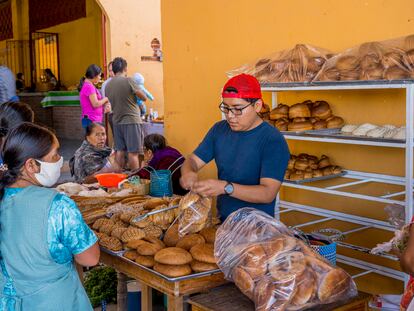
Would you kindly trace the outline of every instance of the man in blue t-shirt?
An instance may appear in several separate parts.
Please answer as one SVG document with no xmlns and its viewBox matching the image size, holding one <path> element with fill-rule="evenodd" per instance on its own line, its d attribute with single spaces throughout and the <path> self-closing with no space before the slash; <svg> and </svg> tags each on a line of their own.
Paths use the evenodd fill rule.
<svg viewBox="0 0 414 311">
<path fill-rule="evenodd" d="M 284 177 L 290 155 L 286 141 L 277 129 L 262 120 L 258 114 L 263 104 L 260 86 L 256 78 L 250 75 L 242 74 L 230 79 L 223 88 L 222 95 L 223 100 L 219 107 L 225 115 L 226 119 L 215 124 L 195 151 L 187 159 L 182 168 L 181 184 L 184 188 L 205 196 L 218 196 L 217 206 L 223 220 L 230 214 L 241 207 L 253 207 L 263 211 L 273 216 L 276 197 Z M 214 158 L 218 171 L 218 179 L 198 180 L 198 172 Z"/>
</svg>

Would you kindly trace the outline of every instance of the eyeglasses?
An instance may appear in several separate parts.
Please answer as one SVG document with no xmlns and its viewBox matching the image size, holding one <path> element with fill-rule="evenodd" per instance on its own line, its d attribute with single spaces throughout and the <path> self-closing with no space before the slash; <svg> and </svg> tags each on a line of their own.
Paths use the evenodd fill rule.
<svg viewBox="0 0 414 311">
<path fill-rule="evenodd" d="M 233 115 L 238 116 L 239 116 L 243 114 L 243 110 L 250 106 L 254 105 L 256 103 L 250 103 L 245 106 L 241 108 L 230 108 L 227 106 L 222 102 L 219 106 L 219 109 L 225 114 L 229 114 L 229 112 L 232 112 Z"/>
</svg>

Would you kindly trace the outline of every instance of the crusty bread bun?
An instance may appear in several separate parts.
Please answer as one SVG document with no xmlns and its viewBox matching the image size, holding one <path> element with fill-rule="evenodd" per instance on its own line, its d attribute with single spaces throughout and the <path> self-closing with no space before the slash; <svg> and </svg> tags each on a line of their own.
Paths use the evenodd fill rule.
<svg viewBox="0 0 414 311">
<path fill-rule="evenodd" d="M 193 259 L 190 253 L 187 251 L 181 248 L 175 247 L 171 247 L 169 248 L 165 248 L 157 252 L 154 257 L 154 260 L 159 263 L 171 265 L 182 265 L 189 264 Z"/>
<path fill-rule="evenodd" d="M 130 223 L 130 220 L 138 216 L 139 216 L 139 214 L 138 212 L 126 211 L 124 212 L 122 212 L 120 216 L 120 220 L 121 220 L 126 223 Z"/>
<path fill-rule="evenodd" d="M 349 275 L 341 269 L 333 269 L 325 274 L 320 282 L 317 294 L 320 301 L 323 302 L 330 301 L 334 301 L 338 297 L 344 292 L 349 289 L 350 279 Z"/>
<path fill-rule="evenodd" d="M 233 280 L 236 285 L 242 292 L 245 295 L 252 300 L 253 300 L 253 292 L 255 287 L 255 283 L 254 281 L 248 273 L 241 267 L 235 267 L 232 272 L 231 276 Z"/>
<path fill-rule="evenodd" d="M 298 251 L 294 251 L 289 253 L 286 253 L 286 255 L 282 254 L 273 261 L 269 262 L 269 271 L 273 278 L 277 281 L 285 281 L 290 280 L 295 277 L 299 277 L 305 271 L 306 265 L 305 257 L 303 253 Z"/>
<path fill-rule="evenodd" d="M 293 158 L 289 159 L 288 164 L 288 165 L 287 169 L 291 170 L 294 169 L 294 164 L 295 166 L 296 159 L 291 159 Z"/>
<path fill-rule="evenodd" d="M 195 245 L 200 244 L 204 244 L 205 242 L 205 240 L 203 236 L 199 234 L 190 234 L 188 235 L 187 235 L 182 238 L 177 242 L 176 247 L 181 248 L 188 251 L 189 250 Z"/>
<path fill-rule="evenodd" d="M 322 170 L 318 169 L 314 169 L 312 173 L 312 178 L 321 177 L 323 176 L 323 174 Z"/>
<path fill-rule="evenodd" d="M 183 276 L 191 274 L 192 271 L 190 265 L 186 264 L 187 265 L 167 265 L 156 262 L 155 263 L 153 269 L 158 272 L 172 278 Z"/>
<path fill-rule="evenodd" d="M 368 69 L 363 70 L 361 71 L 359 79 L 362 80 L 381 80 L 383 76 L 384 69 L 381 65 L 379 66 Z"/>
<path fill-rule="evenodd" d="M 311 115 L 310 109 L 309 109 L 308 105 L 301 103 L 297 103 L 299 104 L 292 105 L 289 109 L 289 118 L 292 119 L 296 118 L 297 117 L 310 117 Z"/>
<path fill-rule="evenodd" d="M 197 244 L 191 248 L 190 252 L 193 258 L 198 261 L 209 263 L 216 263 L 216 260 L 214 256 L 214 245 L 212 244 Z"/>
<path fill-rule="evenodd" d="M 99 232 L 103 233 L 109 236 L 110 236 L 112 231 L 115 229 L 115 225 L 113 224 L 106 224 L 102 225 L 99 229 Z"/>
<path fill-rule="evenodd" d="M 312 117 L 317 117 L 323 120 L 325 120 L 331 116 L 332 115 L 332 111 L 329 105 L 326 101 L 316 101 L 313 106 L 312 109 L 311 113 Z"/>
<path fill-rule="evenodd" d="M 283 289 L 282 290 L 284 294 L 280 295 L 277 293 L 281 293 L 280 284 L 276 283 L 271 277 L 265 277 L 258 281 L 254 289 L 253 295 L 255 303 L 255 310 L 258 311 L 283 310 L 288 310 L 289 302 L 291 298 L 295 291 L 287 291 Z M 295 284 L 294 280 L 290 280 L 283 283 L 282 288 L 293 288 Z M 275 299 L 275 294 L 276 292 L 277 299 Z"/>
<path fill-rule="evenodd" d="M 325 176 L 339 174 L 342 172 L 342 168 L 339 166 L 331 166 L 333 165 L 326 167 L 322 170 L 324 175 Z"/>
<path fill-rule="evenodd" d="M 166 231 L 163 241 L 164 242 L 166 246 L 171 247 L 176 246 L 177 243 L 180 238 L 179 239 L 178 228 L 178 223 L 177 223 L 173 225 Z"/>
<path fill-rule="evenodd" d="M 206 243 L 215 245 L 214 244 L 216 236 L 217 228 L 215 227 L 210 227 L 208 228 L 204 228 L 204 229 L 200 231 L 200 233 L 204 238 Z"/>
<path fill-rule="evenodd" d="M 313 58 L 308 59 L 307 66 L 307 70 L 312 72 L 317 73 L 322 67 L 326 60 L 322 57 L 311 57 Z"/>
<path fill-rule="evenodd" d="M 305 170 L 304 175 L 304 179 L 309 179 L 313 177 L 313 170 L 309 168 Z"/>
<path fill-rule="evenodd" d="M 289 179 L 289 180 L 293 181 L 302 180 L 304 179 L 304 172 L 302 171 L 297 170 L 296 172 L 290 174 Z"/>
<path fill-rule="evenodd" d="M 327 128 L 327 122 L 325 120 L 321 120 L 316 122 L 313 124 L 313 129 L 316 130 L 323 129 Z"/>
<path fill-rule="evenodd" d="M 92 229 L 96 230 L 100 230 L 99 229 L 101 226 L 110 224 L 114 225 L 115 223 L 116 222 L 112 220 L 107 218 L 100 218 L 96 220 L 92 226 Z"/>
<path fill-rule="evenodd" d="M 314 124 L 319 121 L 320 121 L 320 118 L 316 117 L 312 117 L 308 119 L 312 124 Z"/>
<path fill-rule="evenodd" d="M 279 237 L 266 241 L 265 242 L 261 244 L 266 254 L 268 259 L 270 259 L 274 257 L 276 257 L 282 252 L 287 252 L 293 250 L 296 246 L 296 239 L 286 236 L 282 236 L 284 237 Z"/>
<path fill-rule="evenodd" d="M 122 249 L 122 244 L 120 240 L 114 237 L 110 237 L 106 235 L 102 235 L 99 241 L 99 244 L 105 248 L 106 248 L 113 251 L 121 251 Z"/>
<path fill-rule="evenodd" d="M 116 228 L 112 230 L 111 235 L 112 236 L 116 238 L 121 239 L 122 235 L 127 229 L 128 228 L 120 227 L 116 227 Z"/>
<path fill-rule="evenodd" d="M 329 157 L 325 156 L 327 155 L 322 155 L 318 163 L 319 169 L 322 169 L 326 167 L 331 165 Z"/>
<path fill-rule="evenodd" d="M 148 256 L 152 256 L 154 255 L 162 249 L 165 248 L 165 244 L 160 240 L 156 238 L 147 238 L 146 236 L 144 243 L 139 244 L 136 248 L 137 252 L 139 255 Z"/>
<path fill-rule="evenodd" d="M 356 56 L 348 55 L 338 56 L 336 63 L 336 68 L 341 71 L 350 70 L 356 69 L 359 64 L 359 61 L 357 57 Z"/>
<path fill-rule="evenodd" d="M 136 259 L 135 257 L 135 262 L 146 267 L 151 268 L 153 267 L 155 263 L 154 258 L 153 256 L 147 256 L 137 255 Z"/>
<path fill-rule="evenodd" d="M 312 130 L 313 128 L 313 126 L 311 122 L 309 121 L 304 121 L 302 122 L 290 122 L 288 125 L 288 130 L 291 131 L 301 131 Z"/>
<path fill-rule="evenodd" d="M 206 263 L 193 260 L 191 263 L 191 267 L 193 271 L 197 273 L 202 272 L 210 271 L 213 270 L 218 269 L 218 266 L 215 264 Z"/>
<path fill-rule="evenodd" d="M 282 104 L 280 104 L 270 112 L 270 116 L 269 116 L 271 120 L 276 120 L 282 118 L 288 118 L 289 106 Z"/>
<path fill-rule="evenodd" d="M 154 225 L 150 224 L 152 225 L 146 226 L 143 230 L 145 234 L 145 237 L 151 238 L 149 237 L 155 238 L 159 238 L 162 234 L 163 232 L 161 228 L 155 225 Z"/>
<path fill-rule="evenodd" d="M 122 235 L 121 238 L 122 242 L 127 243 L 130 241 L 135 240 L 139 240 L 145 237 L 145 232 L 141 229 L 133 227 L 129 227 Z"/>
<path fill-rule="evenodd" d="M 360 69 L 358 68 L 351 70 L 346 70 L 340 71 L 340 80 L 343 81 L 355 81 L 359 79 L 360 73 Z"/>
<path fill-rule="evenodd" d="M 289 122 L 288 120 L 283 118 L 284 119 L 280 119 L 275 122 L 275 127 L 280 131 L 286 131 L 288 130 L 288 126 Z"/>
<path fill-rule="evenodd" d="M 334 67 L 322 71 L 318 76 L 317 79 L 320 81 L 336 81 L 340 80 L 340 73 L 338 69 Z"/>
<path fill-rule="evenodd" d="M 309 166 L 309 162 L 306 158 L 306 160 L 299 159 L 295 161 L 295 163 L 294 168 L 298 170 L 304 170 L 308 168 Z"/>
<path fill-rule="evenodd" d="M 316 278 L 315 274 L 311 269 L 307 268 L 305 272 L 302 275 L 295 278 L 295 282 L 296 290 L 294 295 L 290 303 L 294 306 L 303 306 L 315 296 L 317 288 Z"/>
<path fill-rule="evenodd" d="M 143 204 L 144 209 L 151 210 L 161 205 L 168 205 L 168 201 L 163 199 L 164 198 L 152 198 L 148 200 Z"/>
<path fill-rule="evenodd" d="M 284 180 L 289 180 L 290 178 L 290 176 L 294 171 L 290 169 L 287 169 L 285 172 L 284 176 Z"/>
<path fill-rule="evenodd" d="M 131 250 L 127 251 L 122 255 L 126 258 L 132 261 L 136 261 L 135 260 L 138 255 L 136 251 L 134 250 Z"/>
<path fill-rule="evenodd" d="M 308 121 L 308 118 L 302 117 L 299 117 L 295 118 L 291 121 L 295 123 L 300 122 Z"/>
<path fill-rule="evenodd" d="M 145 243 L 147 242 L 141 239 L 136 239 L 138 240 L 132 240 L 127 242 L 126 244 L 126 248 L 131 249 L 135 249 L 136 251 L 136 248 L 140 245 L 144 243 Z"/>
<path fill-rule="evenodd" d="M 341 128 L 344 124 L 345 123 L 343 119 L 343 118 L 336 116 L 331 116 L 326 120 L 327 124 L 327 128 Z"/>
<path fill-rule="evenodd" d="M 397 66 L 392 66 L 394 67 L 390 67 L 384 71 L 384 79 L 391 80 L 406 79 L 410 77 L 408 70 L 403 69 Z M 406 58 L 405 58 L 406 60 L 408 59 Z"/>
<path fill-rule="evenodd" d="M 246 272 L 251 276 L 253 280 L 257 280 L 265 275 L 267 271 L 267 256 L 263 248 L 260 244 L 254 244 L 249 247 L 243 252 L 243 260 L 241 265 Z"/>
<path fill-rule="evenodd" d="M 381 60 L 382 67 L 386 69 L 393 66 L 402 66 L 404 52 L 399 50 L 395 50 L 384 54 Z"/>
<path fill-rule="evenodd" d="M 362 70 L 368 70 L 379 67 L 380 65 L 380 58 L 378 54 L 368 54 L 361 57 L 360 64 Z"/>
</svg>

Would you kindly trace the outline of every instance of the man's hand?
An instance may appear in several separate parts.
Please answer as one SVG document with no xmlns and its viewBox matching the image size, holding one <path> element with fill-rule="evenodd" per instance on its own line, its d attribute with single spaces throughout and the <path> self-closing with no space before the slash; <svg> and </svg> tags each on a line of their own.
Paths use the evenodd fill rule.
<svg viewBox="0 0 414 311">
<path fill-rule="evenodd" d="M 221 195 L 225 193 L 224 188 L 228 182 L 224 181 L 215 179 L 209 179 L 207 180 L 199 181 L 195 182 L 191 190 L 194 192 L 199 194 L 205 197 L 211 197 Z"/>
<path fill-rule="evenodd" d="M 194 184 L 198 181 L 198 177 L 197 173 L 192 172 L 188 172 L 180 178 L 180 183 L 183 188 L 187 190 L 192 190 Z"/>
</svg>

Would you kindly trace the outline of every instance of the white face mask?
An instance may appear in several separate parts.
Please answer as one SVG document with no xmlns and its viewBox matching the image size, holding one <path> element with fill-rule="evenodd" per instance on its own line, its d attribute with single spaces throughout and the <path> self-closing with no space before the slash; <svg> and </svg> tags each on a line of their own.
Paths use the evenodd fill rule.
<svg viewBox="0 0 414 311">
<path fill-rule="evenodd" d="M 61 174 L 61 169 L 63 165 L 63 157 L 61 157 L 59 161 L 53 163 L 40 161 L 41 160 L 35 160 L 41 165 L 40 170 L 40 172 L 35 174 L 35 177 L 37 180 L 42 186 L 49 187 L 53 186 L 58 180 Z"/>
</svg>

